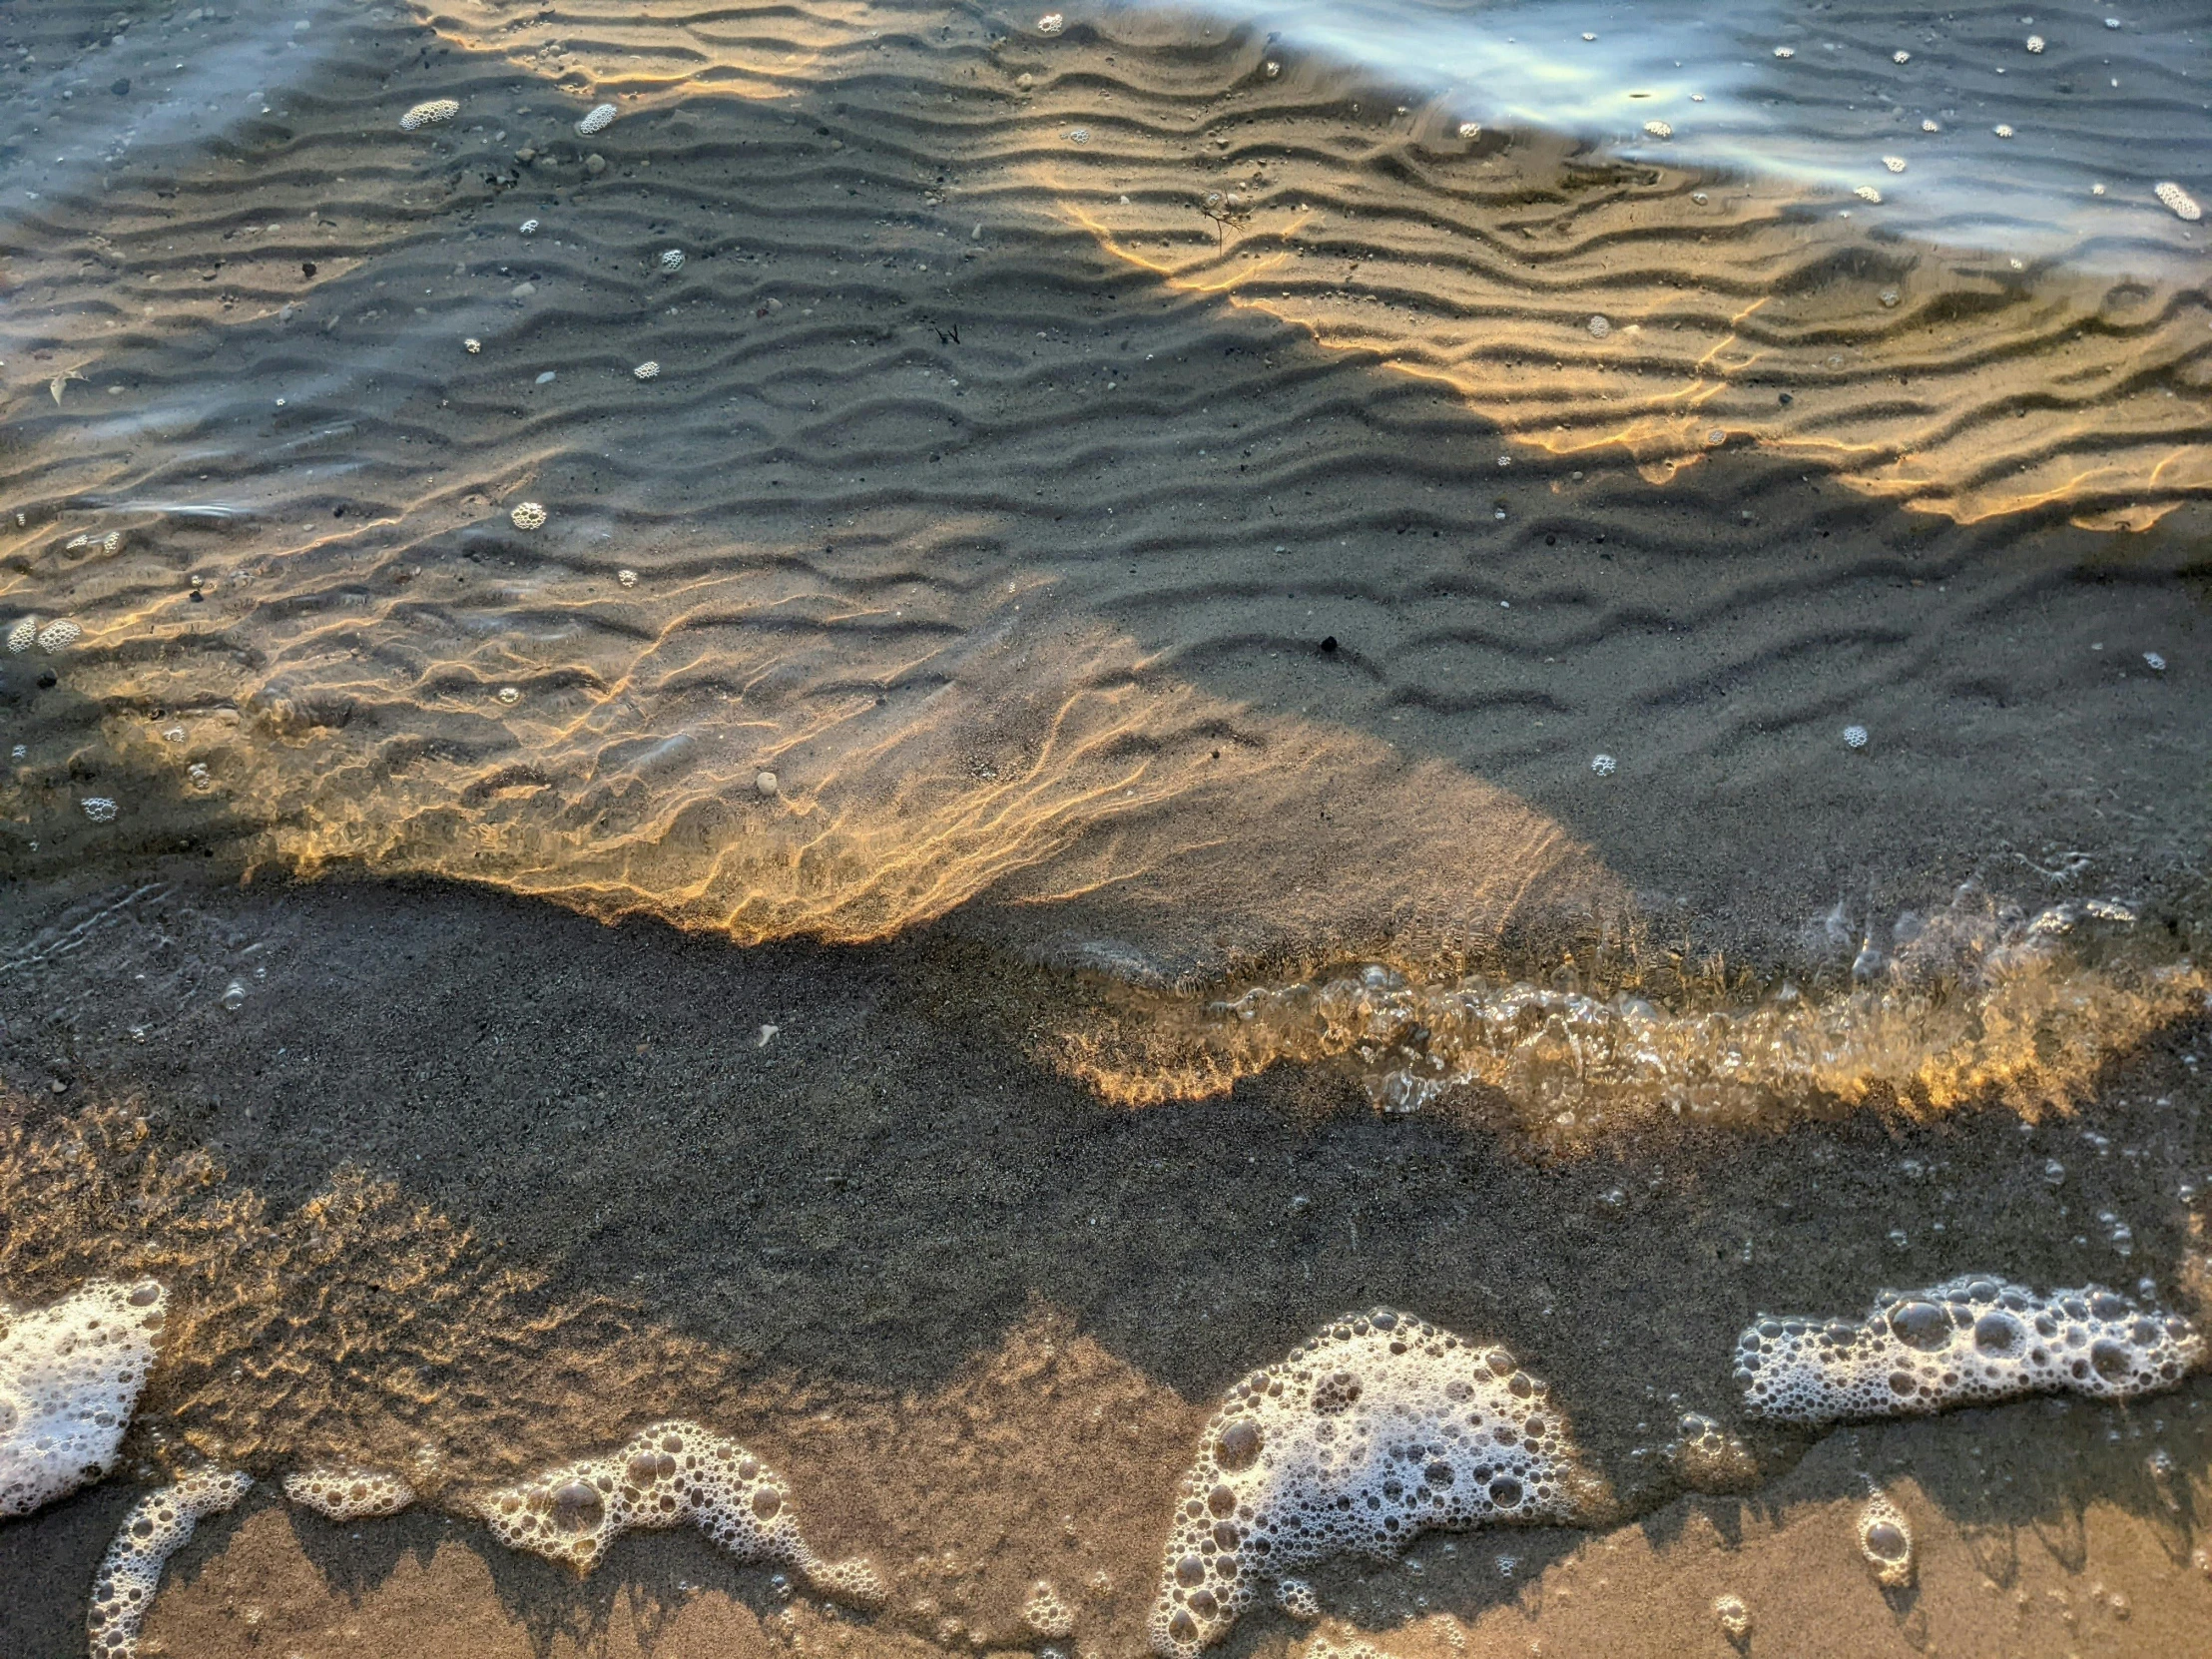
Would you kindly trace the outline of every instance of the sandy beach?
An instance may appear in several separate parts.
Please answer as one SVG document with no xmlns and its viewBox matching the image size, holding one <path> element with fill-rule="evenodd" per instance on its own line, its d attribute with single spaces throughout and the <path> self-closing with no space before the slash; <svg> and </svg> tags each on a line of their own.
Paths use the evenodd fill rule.
<svg viewBox="0 0 2212 1659">
<path fill-rule="evenodd" d="M 0 1300 L 29 1309 L 98 1276 L 160 1279 L 177 1312 L 117 1477 L 0 1528 L 0 1659 L 83 1654 L 88 1585 L 133 1495 L 203 1461 L 261 1482 L 172 1563 L 148 1653 L 1141 1652 L 1176 1488 L 1221 1391 L 1343 1313 L 1387 1305 L 1512 1352 L 1548 1382 L 1607 1497 L 1581 1524 L 1425 1536 L 1403 1561 L 1318 1567 L 1319 1625 L 1248 1612 L 1224 1652 L 1326 1658 L 1730 1650 L 1714 1598 L 1743 1598 L 1742 1653 L 2182 1653 L 2211 1610 L 2205 1380 L 2131 1403 L 2039 1399 L 1818 1433 L 1752 1424 L 1728 1369 L 1736 1334 L 1761 1313 L 1862 1317 L 1879 1293 L 1983 1272 L 2043 1288 L 2101 1284 L 2202 1320 L 2206 1139 L 2207 310 L 2193 221 L 2133 198 L 2077 259 L 1886 232 L 1866 198 L 1510 124 L 1217 16 L 897 7 L 17 7 L 0 24 L 18 95 L 0 122 Z M 697 1417 L 773 1462 L 823 1556 L 871 1555 L 889 1593 L 861 1609 L 673 1533 L 629 1537 L 586 1579 L 500 1547 L 473 1516 L 485 1493 L 668 1417 Z M 2181 120 L 2156 48 L 2098 21 L 2026 56 L 2011 16 L 1978 9 L 1908 55 L 2022 53 L 1965 88 L 2038 142 L 2094 74 L 2143 85 L 2135 127 Z M 318 1460 L 402 1471 L 423 1501 L 397 1518 L 333 1525 L 281 1500 L 276 1481 Z M 1990 122 L 1841 100 L 1831 80 L 1803 124 L 1887 120 L 1969 176 Z M 1877 1585 L 1854 1532 L 1877 1488 L 1912 1518 L 1916 1585 Z M 1737 1440 L 1726 1479 L 1679 1453 L 1686 1412 Z M 1023 1619 L 1039 1579 L 1073 1608 L 1072 1636 Z M 1831 32 L 1871 54 L 1895 21 L 1862 8 Z"/>
</svg>

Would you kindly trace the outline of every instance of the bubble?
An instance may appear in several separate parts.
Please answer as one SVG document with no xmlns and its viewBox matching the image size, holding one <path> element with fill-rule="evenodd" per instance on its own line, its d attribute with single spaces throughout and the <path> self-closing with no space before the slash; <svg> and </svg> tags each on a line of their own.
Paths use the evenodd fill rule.
<svg viewBox="0 0 2212 1659">
<path fill-rule="evenodd" d="M 518 228 L 519 234 L 526 236 L 534 235 L 538 231 L 540 223 L 537 219 L 533 218 L 522 222 Z"/>
<path fill-rule="evenodd" d="M 861 1558 L 827 1563 L 810 1548 L 798 1524 L 784 1480 L 738 1444 L 680 1418 L 651 1425 L 610 1455 L 579 1460 L 486 1496 L 478 1510 L 501 1543 L 590 1570 L 616 1536 L 633 1529 L 668 1529 L 687 1521 L 741 1560 L 782 1563 L 798 1569 L 822 1594 L 868 1607 L 882 1600 L 883 1584 L 872 1564 Z"/>
<path fill-rule="evenodd" d="M 111 1470 L 154 1359 L 157 1339 L 165 1322 L 166 1296 L 160 1284 L 94 1281 L 46 1309 L 14 1313 L 0 1331 L 0 1399 L 8 1406 L 9 1426 L 0 1432 L 0 1518 L 27 1514 Z"/>
<path fill-rule="evenodd" d="M 144 1620 L 152 1606 L 166 1562 L 192 1535 L 201 1519 L 233 1508 L 253 1485 L 250 1476 L 235 1470 L 201 1470 L 147 1495 L 127 1513 L 96 1574 L 87 1620 L 90 1659 L 133 1659 L 140 1651 L 139 1639 Z"/>
<path fill-rule="evenodd" d="M 75 642 L 82 634 L 81 626 L 72 620 L 62 619 L 48 624 L 39 630 L 36 637 L 39 648 L 50 654 L 57 653 Z"/>
<path fill-rule="evenodd" d="M 647 360 L 637 365 L 632 371 L 635 378 L 641 381 L 647 381 L 658 377 L 660 373 L 660 366 L 657 360 Z"/>
<path fill-rule="evenodd" d="M 408 110 L 400 119 L 399 126 L 403 131 L 414 131 L 428 125 L 442 124 L 451 120 L 459 113 L 460 105 L 456 100 L 443 99 L 419 103 Z"/>
<path fill-rule="evenodd" d="M 1593 774 L 1601 778 L 1612 776 L 1617 769 L 1617 761 L 1612 755 L 1602 753 L 1592 757 L 1589 768 Z"/>
<path fill-rule="evenodd" d="M 481 350 L 481 341 L 472 336 L 463 338 L 462 344 L 466 352 L 470 354 L 478 354 Z"/>
<path fill-rule="evenodd" d="M 2026 38 L 2024 45 L 2027 51 L 2032 54 L 2039 54 L 2043 52 L 2046 44 L 2043 38 L 2038 35 L 2031 35 Z"/>
<path fill-rule="evenodd" d="M 1870 185 L 1862 185 L 1855 188 L 1854 195 L 1859 199 L 1874 205 L 1880 205 L 1884 199 L 1880 190 Z"/>
<path fill-rule="evenodd" d="M 1472 120 L 1458 124 L 1457 135 L 1462 141 L 1469 141 L 1479 138 L 1481 131 L 1480 125 Z"/>
<path fill-rule="evenodd" d="M 2071 1392 L 2094 1398 L 2127 1398 L 2173 1386 L 2203 1359 L 2203 1340 L 2187 1321 L 2094 1286 L 2042 1294 L 1984 1275 L 1959 1278 L 1918 1293 L 1889 1295 L 1861 1321 L 1761 1318 L 1738 1338 L 1735 1371 L 1748 1410 L 1765 1417 L 1808 1424 L 1929 1412 L 2042 1392 Z"/>
<path fill-rule="evenodd" d="M 509 516 L 514 527 L 519 530 L 530 531 L 540 528 L 547 522 L 547 510 L 542 504 L 525 500 L 514 507 Z"/>
<path fill-rule="evenodd" d="M 1915 1570 L 1912 1530 L 1906 1516 L 1893 1501 L 1879 1491 L 1873 1494 L 1859 1517 L 1858 1532 L 1860 1547 L 1879 1583 L 1886 1588 L 1903 1588 L 1912 1582 Z"/>
<path fill-rule="evenodd" d="M 628 589 L 636 586 L 639 579 L 637 570 L 624 568 L 617 571 L 617 578 L 619 585 Z"/>
<path fill-rule="evenodd" d="M 1746 1604 L 1740 1596 L 1733 1594 L 1722 1594 L 1712 1602 L 1712 1611 L 1724 1634 L 1732 1641 L 1742 1641 L 1748 1634 L 1752 1625 L 1751 1615 Z"/>
<path fill-rule="evenodd" d="M 1864 726 L 1850 725 L 1843 729 L 1842 738 L 1847 748 L 1856 751 L 1863 750 L 1867 747 L 1870 740 L 1868 731 Z"/>
<path fill-rule="evenodd" d="M 1279 1581 L 1277 1588 L 1277 1600 L 1283 1611 L 1295 1621 L 1310 1623 L 1322 1617 L 1322 1608 L 1317 1595 L 1311 1584 L 1299 1578 L 1285 1578 Z"/>
<path fill-rule="evenodd" d="M 511 686 L 500 687 L 496 695 L 500 704 L 512 706 L 517 703 L 521 695 L 518 688 Z"/>
<path fill-rule="evenodd" d="M 659 257 L 660 268 L 665 272 L 674 273 L 682 270 L 686 262 L 686 256 L 683 250 L 672 248 L 662 252 Z"/>
<path fill-rule="evenodd" d="M 385 1517 L 399 1512 L 413 1503 L 417 1494 L 405 1479 L 389 1472 L 342 1467 L 319 1466 L 285 1476 L 281 1487 L 287 1499 L 335 1521 Z"/>
<path fill-rule="evenodd" d="M 1586 325 L 1589 333 L 1595 338 L 1606 338 L 1612 330 L 1612 326 L 1608 318 L 1599 313 L 1590 317 Z"/>
<path fill-rule="evenodd" d="M 1320 1616 L 1310 1588 L 1287 1573 L 1347 1552 L 1389 1557 L 1423 1529 L 1467 1527 L 1493 1520 L 1558 1521 L 1581 1515 L 1595 1496 L 1596 1483 L 1581 1471 L 1562 1421 L 1542 1387 L 1502 1350 L 1478 1351 L 1454 1335 L 1387 1309 L 1346 1315 L 1285 1359 L 1234 1385 L 1201 1440 L 1198 1459 L 1183 1483 L 1151 1619 L 1152 1647 L 1165 1659 L 1186 1659 L 1225 1634 L 1270 1580 L 1294 1617 Z"/>
<path fill-rule="evenodd" d="M 611 103 L 600 103 L 574 123 L 574 130 L 580 136 L 593 136 L 603 131 L 613 123 L 619 113 L 617 106 Z"/>
<path fill-rule="evenodd" d="M 87 819 L 96 824 L 106 824 L 114 821 L 118 814 L 118 805 L 113 799 L 104 797 L 86 797 L 80 803 L 81 809 Z"/>
<path fill-rule="evenodd" d="M 1049 1581 L 1040 1578 L 1032 1586 L 1022 1608 L 1022 1620 L 1036 1635 L 1047 1640 L 1063 1640 L 1073 1635 L 1075 1621 L 1072 1611 Z"/>
<path fill-rule="evenodd" d="M 1671 125 L 1662 120 L 1652 120 L 1644 123 L 1643 130 L 1650 137 L 1660 140 L 1672 139 L 1673 131 Z"/>
<path fill-rule="evenodd" d="M 37 616 L 25 616 L 17 621 L 10 627 L 7 637 L 7 647 L 11 653 L 20 654 L 29 649 L 36 640 L 39 627 Z"/>
<path fill-rule="evenodd" d="M 1884 156 L 1883 161 L 1886 170 L 1893 174 L 1901 174 L 1907 171 L 1908 164 L 1906 158 L 1895 156 Z"/>
<path fill-rule="evenodd" d="M 1056 12 L 1040 16 L 1036 26 L 1039 33 L 1048 36 L 1056 36 L 1063 32 L 1065 25 L 1064 14 Z"/>
<path fill-rule="evenodd" d="M 2179 185 L 2168 180 L 2154 186 L 2154 194 L 2159 202 L 2184 221 L 2194 223 L 2202 218 L 2201 206 Z"/>
<path fill-rule="evenodd" d="M 1993 135 L 2001 139 L 2009 139 L 2015 136 L 2014 129 L 2008 124 L 1999 124 L 1992 128 Z"/>
<path fill-rule="evenodd" d="M 1893 52 L 1893 61 L 1901 66 L 1911 61 L 1912 55 L 1909 51 L 1901 49 Z"/>
</svg>

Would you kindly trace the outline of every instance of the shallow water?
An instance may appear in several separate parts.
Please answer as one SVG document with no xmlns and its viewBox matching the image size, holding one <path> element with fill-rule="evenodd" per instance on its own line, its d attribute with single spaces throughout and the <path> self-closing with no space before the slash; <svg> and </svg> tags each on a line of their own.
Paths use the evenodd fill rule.
<svg viewBox="0 0 2212 1659">
<path fill-rule="evenodd" d="M 144 1651 L 1179 1651 L 1217 1626 L 1161 1557 L 1179 1502 L 1223 1392 L 1359 1310 L 1394 1309 L 1541 1375 L 1562 1460 L 1519 1517 L 1300 1566 L 1315 1602 L 1239 1604 L 1227 1652 L 1693 1651 L 2182 1651 L 2210 1607 L 2202 1378 L 1820 1430 L 1756 1420 L 1729 1368 L 1758 1316 L 1839 1320 L 1963 1275 L 2114 1293 L 2203 1321 L 2206 773 L 2205 233 L 2154 190 L 2204 194 L 2201 19 L 1522 6 L 1001 11 L 904 5 L 522 7 L 52 8 L 6 17 L 1 153 L 0 701 L 0 1300 L 33 1309 L 101 1276 L 166 1286 L 164 1348 L 114 1476 L 0 1530 L 1 1656 L 80 1653 L 100 1555 L 135 1495 L 196 1468 L 243 1467 L 259 1485 L 175 1557 Z M 621 1504 L 556 1473 L 668 1418 L 773 1470 L 773 1558 L 743 1565 L 689 1529 L 625 1537 L 583 1578 L 498 1543 L 479 1517 L 503 1492 L 581 1538 Z M 310 1466 L 401 1476 L 413 1510 L 332 1524 L 279 1495 Z M 1856 1542 L 1874 1500 L 1914 1535 L 1905 1583 Z"/>
</svg>

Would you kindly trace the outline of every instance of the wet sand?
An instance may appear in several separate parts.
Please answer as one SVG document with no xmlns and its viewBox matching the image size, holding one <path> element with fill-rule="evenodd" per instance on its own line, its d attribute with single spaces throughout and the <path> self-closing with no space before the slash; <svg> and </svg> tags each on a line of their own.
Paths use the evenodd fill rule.
<svg viewBox="0 0 2212 1659">
<path fill-rule="evenodd" d="M 118 1479 L 0 1530 L 0 1659 L 81 1653 L 84 1587 L 135 1484 L 206 1457 L 270 1476 L 322 1457 L 404 1468 L 444 1508 L 669 1414 L 701 1416 L 785 1468 L 823 1553 L 873 1552 L 894 1590 L 880 1614 L 834 1615 L 689 1538 L 632 1538 L 581 1585 L 446 1513 L 332 1528 L 258 1496 L 181 1555 L 149 1630 L 173 1653 L 1034 1649 L 1018 1609 L 1040 1575 L 1078 1605 L 1076 1652 L 1138 1653 L 1173 1489 L 1220 1388 L 1348 1309 L 1391 1303 L 1513 1351 L 1549 1380 L 1617 1506 L 1589 1529 L 1481 1534 L 1318 1576 L 1334 1652 L 1723 1651 L 1713 1596 L 1745 1597 L 1754 1652 L 2181 1652 L 2206 1613 L 2204 1381 L 2127 1408 L 2029 1403 L 1820 1438 L 1750 1431 L 1751 1493 L 1690 1493 L 1665 1448 L 1689 1410 L 1740 1428 L 1728 1357 L 1756 1312 L 1836 1313 L 1964 1271 L 2151 1291 L 2200 1315 L 2207 1094 L 2199 944 L 2207 826 L 2202 292 L 2174 279 L 2020 271 L 1809 220 L 1803 192 L 1626 162 L 1530 133 L 1459 140 L 1449 113 L 1300 59 L 1272 78 L 1264 36 L 1119 13 L 1050 37 L 997 12 L 821 7 L 702 19 L 467 6 L 425 22 L 399 9 L 24 15 L 6 235 L 0 615 L 78 627 L 0 662 L 0 1292 L 28 1305 L 100 1272 L 160 1273 L 181 1315 Z M 2048 998 L 2091 1014 L 1988 1034 L 1981 947 L 1898 993 L 1973 1032 L 1926 1063 L 1716 1123 L 1650 1109 L 1595 1140 L 1536 1134 L 1558 1103 L 1505 1077 L 1403 1118 L 1377 1115 L 1352 1054 L 1290 1029 L 1188 1082 L 1144 1019 L 1362 964 L 1646 996 L 1716 1037 L 1792 978 L 1816 998 L 1871 994 L 1965 881 L 2015 919 L 2108 896 L 2140 919 L 2072 932 Z M 1918 1595 L 1883 1597 L 1850 1542 L 1868 1475 L 1906 1505 L 1926 1553 Z M 1284 1652 L 1292 1625 L 1251 1614 L 1228 1651 Z M 461 114 L 403 134 L 401 112 L 446 97 Z"/>
</svg>

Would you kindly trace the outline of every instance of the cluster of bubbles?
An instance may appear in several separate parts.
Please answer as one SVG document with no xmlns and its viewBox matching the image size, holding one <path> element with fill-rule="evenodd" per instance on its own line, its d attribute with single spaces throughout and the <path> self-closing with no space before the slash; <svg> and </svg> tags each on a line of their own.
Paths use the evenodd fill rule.
<svg viewBox="0 0 2212 1659">
<path fill-rule="evenodd" d="M 1063 1640 L 1074 1634 L 1074 1612 L 1050 1581 L 1040 1579 L 1033 1584 L 1022 1608 L 1023 1622 L 1038 1636 L 1049 1641 Z"/>
<path fill-rule="evenodd" d="M 619 113 L 616 105 L 602 102 L 574 123 L 574 130 L 581 136 L 593 136 L 603 131 L 613 123 Z"/>
<path fill-rule="evenodd" d="M 677 1419 L 648 1426 L 610 1455 L 575 1460 L 515 1486 L 492 1492 L 480 1512 L 500 1542 L 589 1571 L 616 1536 L 631 1529 L 666 1529 L 690 1522 L 732 1555 L 749 1562 L 774 1562 L 795 1568 L 826 1595 L 866 1606 L 881 1601 L 885 1589 L 872 1564 L 862 1559 L 827 1563 L 808 1545 L 793 1511 L 788 1483 L 746 1448 L 691 1421 Z"/>
<path fill-rule="evenodd" d="M 152 1363 L 166 1316 L 166 1295 L 160 1284 L 95 1281 L 48 1309 L 17 1313 L 0 1306 L 0 1517 L 24 1515 L 104 1474 L 112 1467 Z"/>
<path fill-rule="evenodd" d="M 2038 1294 L 1987 1276 L 1964 1276 L 1917 1293 L 1880 1292 L 1874 1309 L 1862 1319 L 1763 1316 L 1738 1338 L 1734 1376 L 1745 1391 L 1746 1409 L 1762 1417 L 1808 1424 L 1912 1414 L 2041 1392 L 2071 1392 L 2103 1399 L 2130 1397 L 2174 1384 L 2203 1359 L 2204 1341 L 2187 1321 L 2096 1286 Z"/>
<path fill-rule="evenodd" d="M 1710 1416 L 1691 1411 L 1680 1418 L 1677 1436 L 1669 1448 L 1670 1459 L 1684 1484 L 1694 1489 L 1719 1492 L 1747 1489 L 1757 1483 L 1760 1472 L 1757 1460 L 1740 1439 Z"/>
<path fill-rule="evenodd" d="M 76 622 L 64 618 L 42 625 L 36 615 L 27 615 L 17 620 L 10 628 L 6 637 L 8 650 L 14 654 L 21 654 L 36 645 L 40 650 L 49 654 L 58 653 L 81 637 L 82 629 Z"/>
<path fill-rule="evenodd" d="M 1180 1489 L 1149 1632 L 1161 1659 L 1188 1659 L 1225 1634 L 1262 1585 L 1299 1566 L 1348 1552 L 1388 1560 L 1425 1528 L 1463 1528 L 1490 1521 L 1565 1521 L 1587 1512 L 1597 1488 L 1577 1462 L 1563 1421 L 1543 1387 L 1502 1349 L 1480 1347 L 1405 1314 L 1382 1309 L 1337 1320 L 1282 1361 L 1237 1382 L 1204 1431 L 1197 1460 Z"/>
<path fill-rule="evenodd" d="M 391 1516 L 410 1506 L 417 1496 L 411 1485 L 398 1475 L 384 1471 L 345 1468 L 317 1467 L 287 1475 L 281 1485 L 286 1498 L 338 1522 Z"/>
<path fill-rule="evenodd" d="M 420 103 L 412 107 L 401 117 L 399 125 L 403 131 L 415 131 L 425 126 L 441 124 L 452 120 L 459 112 L 460 106 L 456 100 L 440 99 Z"/>
<path fill-rule="evenodd" d="M 87 1621 L 90 1659 L 137 1659 L 143 1622 L 152 1605 L 164 1567 L 171 1556 L 189 1540 L 201 1519 L 234 1508 L 254 1483 L 241 1471 L 209 1469 L 195 1472 L 146 1496 L 132 1508 L 103 1558 L 95 1582 Z"/>
<path fill-rule="evenodd" d="M 1861 1549 L 1879 1584 L 1888 1590 L 1910 1587 L 1915 1575 L 1913 1537 L 1909 1521 L 1895 1502 L 1877 1489 L 1861 1512 L 1858 1523 L 1858 1536 Z"/>
</svg>

